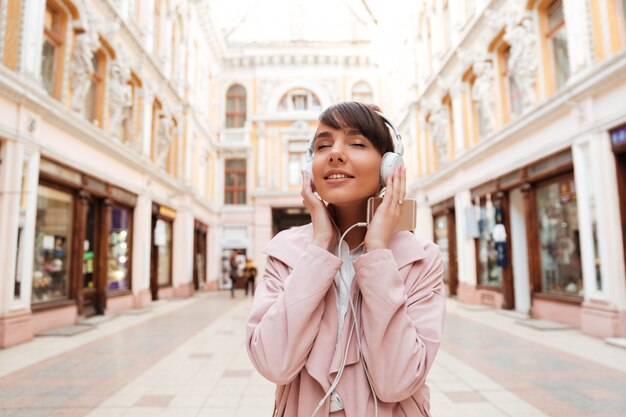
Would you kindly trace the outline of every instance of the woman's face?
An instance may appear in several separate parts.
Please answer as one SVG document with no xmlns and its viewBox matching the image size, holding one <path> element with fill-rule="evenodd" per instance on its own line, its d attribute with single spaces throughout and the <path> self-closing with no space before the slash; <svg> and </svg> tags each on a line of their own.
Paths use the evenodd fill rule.
<svg viewBox="0 0 626 417">
<path fill-rule="evenodd" d="M 371 142 L 356 129 L 351 128 L 335 129 L 320 122 L 313 145 L 313 157 L 312 168 L 314 179 L 314 188 L 324 200 L 334 205 L 340 205 L 355 202 L 359 202 L 376 194 L 380 183 L 380 175 L 381 155 Z"/>
</svg>

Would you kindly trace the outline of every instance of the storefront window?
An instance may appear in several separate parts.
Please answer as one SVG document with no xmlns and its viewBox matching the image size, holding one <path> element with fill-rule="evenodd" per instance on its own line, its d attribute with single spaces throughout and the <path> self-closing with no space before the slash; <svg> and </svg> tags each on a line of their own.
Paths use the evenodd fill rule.
<svg viewBox="0 0 626 417">
<path fill-rule="evenodd" d="M 548 293 L 584 296 L 582 277 L 576 192 L 574 180 L 571 176 L 542 186 L 537 187 L 537 209 L 539 228 L 540 252 L 543 292 Z"/>
<path fill-rule="evenodd" d="M 73 217 L 73 198 L 72 194 L 42 185 L 38 186 L 37 216 L 35 236 L 32 303 L 67 299 L 69 295 L 69 272 Z"/>
<path fill-rule="evenodd" d="M 494 230 L 497 224 L 502 223 L 502 209 L 494 207 L 489 194 L 486 199 L 481 201 L 480 210 L 479 227 L 478 250 L 479 266 L 478 264 L 479 281 L 480 285 L 501 286 L 503 282 L 503 268 L 506 264 L 506 257 L 504 251 L 504 242 L 497 242 L 494 238 Z"/>
<path fill-rule="evenodd" d="M 129 209 L 118 207 L 111 207 L 111 227 L 109 235 L 108 270 L 107 287 L 107 291 L 130 290 L 129 270 L 130 246 L 130 223 L 131 213 Z"/>
<path fill-rule="evenodd" d="M 441 251 L 442 259 L 444 267 L 444 275 L 443 277 L 446 282 L 449 280 L 449 242 L 447 220 L 447 215 L 443 215 L 435 218 L 435 242 L 439 247 Z"/>
<path fill-rule="evenodd" d="M 155 244 L 158 248 L 157 282 L 159 286 L 167 286 L 171 285 L 172 253 L 172 222 L 159 219 L 157 221 L 155 233 Z"/>
</svg>

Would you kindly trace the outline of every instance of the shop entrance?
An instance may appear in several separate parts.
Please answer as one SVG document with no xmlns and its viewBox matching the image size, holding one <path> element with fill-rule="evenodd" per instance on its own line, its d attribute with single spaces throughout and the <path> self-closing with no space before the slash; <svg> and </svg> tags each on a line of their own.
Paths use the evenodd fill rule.
<svg viewBox="0 0 626 417">
<path fill-rule="evenodd" d="M 82 253 L 81 282 L 80 294 L 78 298 L 79 302 L 79 311 L 85 317 L 90 317 L 94 315 L 104 313 L 104 301 L 101 269 L 98 255 L 101 249 L 101 237 L 97 225 L 101 223 L 101 211 L 94 200 L 81 196 L 80 207 L 81 215 L 84 225 L 84 238 L 81 246 L 76 253 Z M 77 242 L 78 246 L 82 243 Z"/>
<path fill-rule="evenodd" d="M 176 213 L 173 209 L 153 203 L 152 230 L 151 272 L 150 287 L 153 302 L 159 299 L 159 289 L 172 286 L 173 250 L 173 226 Z"/>
<path fill-rule="evenodd" d="M 446 288 L 446 293 L 449 297 L 457 295 L 458 279 L 458 260 L 456 246 L 456 229 L 454 203 L 454 199 L 449 199 L 433 207 L 434 237 L 434 242 L 440 247 L 444 268 L 444 281 Z"/>
<path fill-rule="evenodd" d="M 193 277 L 195 290 L 201 290 L 206 282 L 206 278 L 207 238 L 208 227 L 203 223 L 202 223 L 197 220 L 195 220 L 194 241 Z"/>
<path fill-rule="evenodd" d="M 272 208 L 272 226 L 273 236 L 274 236 L 281 231 L 294 227 L 300 226 L 311 222 L 310 216 L 304 207 L 295 207 L 293 208 Z"/>
</svg>

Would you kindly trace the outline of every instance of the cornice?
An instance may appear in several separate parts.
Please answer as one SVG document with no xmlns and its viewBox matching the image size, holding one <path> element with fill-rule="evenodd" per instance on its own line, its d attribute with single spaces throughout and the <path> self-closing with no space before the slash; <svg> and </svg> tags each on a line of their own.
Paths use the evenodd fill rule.
<svg viewBox="0 0 626 417">
<path fill-rule="evenodd" d="M 160 170 L 147 158 L 117 140 L 113 139 L 99 128 L 91 123 L 62 103 L 50 97 L 41 89 L 32 85 L 32 83 L 0 65 L 0 94 L 17 105 L 22 105 L 61 130 L 81 140 L 108 155 L 125 162 L 138 171 L 149 175 L 153 178 L 170 187 L 182 190 L 185 186 L 181 181 L 174 179 Z M 42 148 L 35 136 L 31 141 L 41 148 L 44 154 L 58 157 L 63 161 L 63 154 L 56 155 L 48 149 Z M 88 172 L 94 169 L 83 162 L 73 161 L 77 167 Z M 136 186 L 130 184 L 126 186 L 132 191 L 138 191 Z M 25 137 L 18 132 L 15 132 L 19 138 Z"/>
<path fill-rule="evenodd" d="M 619 78 L 624 78 L 626 73 L 626 49 L 621 53 L 572 79 L 570 84 L 554 96 L 540 104 L 519 119 L 511 123 L 486 140 L 480 143 L 466 152 L 461 156 L 432 174 L 414 182 L 409 187 L 408 192 L 413 194 L 422 189 L 430 187 L 439 181 L 472 164 L 490 149 L 499 146 L 505 145 L 507 141 L 520 136 L 526 131 L 532 131 L 540 127 L 544 121 L 569 108 L 581 98 L 592 94 L 594 90 L 603 88 L 605 84 Z M 598 130 L 606 130 L 625 118 L 622 113 L 607 120 L 596 120 L 580 127 L 571 137 L 564 139 L 563 145 L 571 144 L 577 138 Z M 490 173 L 490 177 L 495 177 L 497 173 Z"/>
</svg>

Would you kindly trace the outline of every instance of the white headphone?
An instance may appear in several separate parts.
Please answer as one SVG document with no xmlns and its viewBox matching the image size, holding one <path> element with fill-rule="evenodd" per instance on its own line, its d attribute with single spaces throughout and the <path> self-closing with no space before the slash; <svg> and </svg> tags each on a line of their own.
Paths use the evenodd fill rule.
<svg viewBox="0 0 626 417">
<path fill-rule="evenodd" d="M 395 172 L 398 167 L 404 166 L 403 156 L 403 150 L 404 150 L 400 135 L 394 125 L 386 116 L 379 112 L 376 112 L 391 129 L 395 139 L 394 152 L 387 152 L 382 156 L 380 174 L 381 185 L 385 186 L 387 178 Z M 313 151 L 315 136 L 313 136 L 309 143 L 307 151 L 307 158 L 305 168 L 307 174 L 312 181 L 313 179 L 312 167 L 313 157 Z"/>
</svg>

